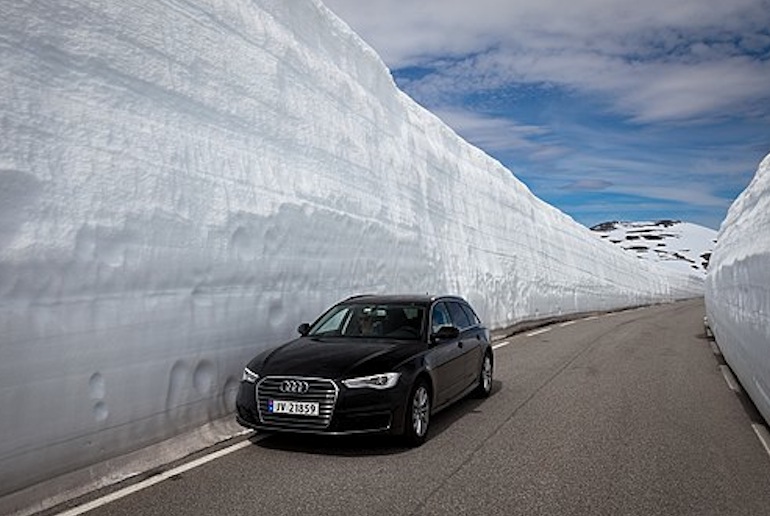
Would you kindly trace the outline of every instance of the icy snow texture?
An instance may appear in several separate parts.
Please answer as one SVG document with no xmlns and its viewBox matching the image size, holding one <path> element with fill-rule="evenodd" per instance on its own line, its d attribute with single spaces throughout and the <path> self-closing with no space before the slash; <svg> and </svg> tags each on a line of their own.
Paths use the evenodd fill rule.
<svg viewBox="0 0 770 516">
<path fill-rule="evenodd" d="M 770 154 L 761 163 L 752 181 L 731 207 L 720 229 L 706 281 L 706 304 L 709 321 L 718 344 L 727 361 L 766 420 L 770 423 Z"/>
<path fill-rule="evenodd" d="M 598 240 L 590 231 L 536 198 L 500 164 L 466 142 L 397 89 L 381 59 L 317 0 L 182 2 L 41 0 L 0 3 L 0 331 L 0 494 L 166 438 L 231 411 L 243 364 L 259 350 L 292 337 L 295 328 L 341 297 L 360 292 L 449 292 L 465 295 L 495 328 L 531 317 L 652 302 L 702 294 L 702 280 L 661 270 Z"/>
</svg>

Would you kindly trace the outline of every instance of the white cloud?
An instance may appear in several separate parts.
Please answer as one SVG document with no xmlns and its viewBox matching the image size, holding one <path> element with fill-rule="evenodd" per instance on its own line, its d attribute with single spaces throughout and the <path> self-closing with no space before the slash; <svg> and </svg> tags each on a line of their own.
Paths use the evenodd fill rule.
<svg viewBox="0 0 770 516">
<path fill-rule="evenodd" d="M 690 205 L 705 207 L 713 207 L 726 208 L 730 205 L 731 201 L 714 195 L 707 186 L 693 186 L 686 188 L 672 188 L 669 186 L 653 186 L 649 184 L 640 183 L 625 186 L 615 187 L 615 192 L 651 199 L 679 202 Z"/>
<path fill-rule="evenodd" d="M 541 159 L 557 157 L 568 151 L 564 148 L 555 144 L 551 145 L 536 139 L 549 135 L 548 129 L 538 126 L 523 124 L 518 124 L 507 118 L 503 118 L 486 116 L 466 110 L 450 108 L 436 108 L 431 110 L 446 123 L 457 131 L 463 138 L 476 145 L 491 152 L 502 152 L 515 151 L 526 154 L 530 159 Z"/>
<path fill-rule="evenodd" d="M 658 64 L 647 67 L 648 76 L 653 79 L 625 93 L 620 91 L 616 92 L 618 103 L 640 121 L 648 121 L 696 118 L 702 116 L 718 116 L 722 114 L 734 114 L 747 113 L 755 110 L 757 102 L 769 96 L 770 66 L 740 57 L 731 57 L 716 61 L 693 64 L 673 63 Z"/>
<path fill-rule="evenodd" d="M 461 58 L 461 62 L 441 64 L 440 73 L 432 74 L 412 86 L 428 98 L 437 98 L 451 91 L 469 91 L 515 83 L 549 83 L 607 97 L 618 112 L 644 122 L 718 116 L 723 110 L 753 112 L 760 101 L 768 99 L 770 39 L 770 3 L 766 0 L 683 0 L 672 3 L 668 0 L 573 0 L 521 0 L 514 2 L 503 0 L 424 0 L 417 2 L 402 0 L 327 0 L 327 4 L 353 26 L 382 56 L 391 68 L 430 63 L 437 58 L 451 56 Z M 747 53 L 764 52 L 764 60 L 748 58 Z"/>
<path fill-rule="evenodd" d="M 599 179 L 583 179 L 575 181 L 560 187 L 565 190 L 582 191 L 599 191 L 604 190 L 612 186 L 612 182 Z"/>
<path fill-rule="evenodd" d="M 723 33 L 736 32 L 747 37 L 746 29 L 764 29 L 768 18 L 767 0 L 677 0 L 649 0 L 642 2 L 631 0 L 518 0 L 514 2 L 507 0 L 423 0 L 418 2 L 400 0 L 326 0 L 326 4 L 343 18 L 381 53 L 391 65 L 397 67 L 425 55 L 446 55 L 448 48 L 461 55 L 478 52 L 490 41 L 510 47 L 518 45 L 534 49 L 558 47 L 619 49 L 638 46 L 635 39 L 661 39 L 677 32 L 681 34 L 707 32 L 713 35 L 716 29 Z"/>
</svg>

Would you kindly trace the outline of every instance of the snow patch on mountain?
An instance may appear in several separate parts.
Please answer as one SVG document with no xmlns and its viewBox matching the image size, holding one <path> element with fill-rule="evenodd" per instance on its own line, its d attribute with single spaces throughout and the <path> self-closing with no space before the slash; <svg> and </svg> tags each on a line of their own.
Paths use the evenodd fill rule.
<svg viewBox="0 0 770 516">
<path fill-rule="evenodd" d="M 626 250 L 634 252 L 642 259 L 658 263 L 670 269 L 686 273 L 696 273 L 706 276 L 710 258 L 716 243 L 717 231 L 696 224 L 674 220 L 660 220 L 653 222 L 641 222 L 613 221 L 601 223 L 590 228 L 602 238 Z"/>
</svg>

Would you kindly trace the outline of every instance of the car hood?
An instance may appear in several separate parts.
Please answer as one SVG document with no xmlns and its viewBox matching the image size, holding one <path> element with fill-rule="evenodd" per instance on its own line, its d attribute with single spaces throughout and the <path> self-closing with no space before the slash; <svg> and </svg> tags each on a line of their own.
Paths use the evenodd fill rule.
<svg viewBox="0 0 770 516">
<path fill-rule="evenodd" d="M 303 337 L 283 345 L 269 352 L 253 362 L 252 366 L 261 376 L 276 375 L 290 375 L 338 379 L 390 372 L 405 361 L 427 349 L 427 344 L 415 341 L 401 341 L 397 342 L 377 340 L 317 338 Z"/>
</svg>

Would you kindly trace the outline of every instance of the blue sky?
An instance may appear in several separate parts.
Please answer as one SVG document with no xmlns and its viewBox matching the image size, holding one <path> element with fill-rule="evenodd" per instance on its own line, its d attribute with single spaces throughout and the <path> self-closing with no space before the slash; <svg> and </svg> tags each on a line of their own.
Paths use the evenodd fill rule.
<svg viewBox="0 0 770 516">
<path fill-rule="evenodd" d="M 439 116 L 467 140 L 485 150 L 513 171 L 535 194 L 588 226 L 608 220 L 634 220 L 681 219 L 717 229 L 733 200 L 747 186 L 763 157 L 770 152 L 770 0 L 519 0 L 325 0 L 326 4 L 379 53 L 403 91 Z"/>
</svg>

